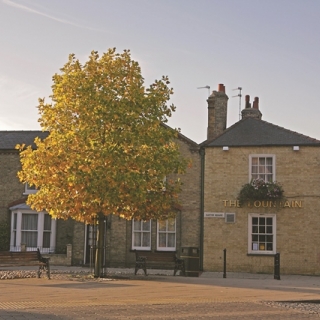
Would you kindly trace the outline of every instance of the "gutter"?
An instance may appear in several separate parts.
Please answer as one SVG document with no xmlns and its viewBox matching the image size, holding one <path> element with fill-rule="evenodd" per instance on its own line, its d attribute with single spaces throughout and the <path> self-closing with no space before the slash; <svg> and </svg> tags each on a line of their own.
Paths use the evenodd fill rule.
<svg viewBox="0 0 320 320">
<path fill-rule="evenodd" d="M 204 238 L 204 181 L 205 173 L 204 175 L 205 167 L 205 148 L 201 146 L 199 153 L 200 153 L 201 161 L 200 191 L 200 263 L 199 268 L 200 266 L 200 271 L 203 271 L 203 250 L 204 244 L 203 246 Z"/>
</svg>

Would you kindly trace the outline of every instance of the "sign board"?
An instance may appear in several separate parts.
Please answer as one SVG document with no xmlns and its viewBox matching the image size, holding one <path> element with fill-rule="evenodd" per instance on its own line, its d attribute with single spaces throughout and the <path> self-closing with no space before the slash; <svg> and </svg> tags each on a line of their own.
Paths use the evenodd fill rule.
<svg viewBox="0 0 320 320">
<path fill-rule="evenodd" d="M 207 218 L 223 218 L 225 217 L 225 213 L 223 212 L 204 212 L 204 217 Z"/>
</svg>

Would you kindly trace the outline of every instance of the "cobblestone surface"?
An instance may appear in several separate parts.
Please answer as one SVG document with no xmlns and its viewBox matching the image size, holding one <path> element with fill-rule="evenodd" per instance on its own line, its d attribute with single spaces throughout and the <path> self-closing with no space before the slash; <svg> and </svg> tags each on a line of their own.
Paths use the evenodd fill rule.
<svg viewBox="0 0 320 320">
<path fill-rule="evenodd" d="M 270 302 L 266 302 L 266 306 L 267 305 L 275 307 L 288 309 L 298 311 L 309 315 L 313 315 L 319 317 L 320 317 L 320 302 L 319 300 L 315 300 L 312 302 L 308 301 L 294 302 L 289 301 L 283 302 L 276 302 L 274 301 Z"/>
<path fill-rule="evenodd" d="M 60 270 L 51 270 L 50 274 L 52 279 L 66 279 L 71 280 L 77 278 L 83 280 L 97 280 L 93 276 L 91 272 L 86 270 L 82 271 L 76 270 L 78 271 Z M 0 280 L 17 279 L 33 278 L 37 278 L 37 270 L 0 270 Z M 136 275 L 133 274 L 132 270 L 125 269 L 121 271 L 108 271 L 105 278 L 116 279 L 138 279 L 146 277 L 140 273 Z M 169 275 L 173 272 L 165 270 L 159 270 L 151 275 L 165 276 Z M 46 274 L 45 272 L 40 276 L 46 278 Z M 145 278 L 146 280 L 150 278 Z"/>
<path fill-rule="evenodd" d="M 37 275 L 37 271 L 29 270 L 7 270 L 5 271 L 0 271 L 0 280 L 15 279 L 35 278 L 39 275 Z M 83 278 L 87 277 L 89 279 L 94 277 L 89 273 L 85 271 L 83 272 L 58 271 L 52 271 L 51 274 L 51 278 L 54 279 L 64 279 L 79 278 Z M 46 277 L 46 273 L 42 273 L 41 277 Z"/>
<path fill-rule="evenodd" d="M 52 270 L 52 280 L 47 280 L 45 276 L 41 279 L 34 279 L 37 275 L 35 270 L 6 270 L 0 272 L 0 305 L 0 318 L 9 320 L 32 319 L 66 320 L 73 319 L 108 319 L 112 320 L 125 319 L 139 319 L 143 320 L 156 319 L 207 319 L 237 320 L 246 319 L 294 319 L 315 319 L 320 317 L 320 300 L 316 300 L 320 292 L 317 278 L 311 281 L 304 279 L 300 282 L 259 280 L 229 280 L 225 279 L 172 277 L 159 272 L 147 277 L 143 275 L 134 276 L 131 270 L 116 272 L 110 272 L 106 278 L 94 278 L 89 271 Z M 291 299 L 296 301 L 283 301 Z"/>
<path fill-rule="evenodd" d="M 144 320 L 157 319 L 184 319 L 186 320 L 203 319 L 207 320 L 212 319 L 236 320 L 241 319 L 282 319 L 286 320 L 293 319 L 314 319 L 312 315 L 284 309 L 272 308 L 260 303 L 238 303 L 234 302 L 226 303 L 220 303 L 194 303 L 168 304 L 124 305 L 103 305 L 92 307 L 83 306 L 81 307 L 55 308 L 51 310 L 45 309 L 32 309 L 20 311 L 0 311 L 0 319 L 81 319 L 108 319 L 112 320 L 125 319 L 139 319 Z"/>
</svg>

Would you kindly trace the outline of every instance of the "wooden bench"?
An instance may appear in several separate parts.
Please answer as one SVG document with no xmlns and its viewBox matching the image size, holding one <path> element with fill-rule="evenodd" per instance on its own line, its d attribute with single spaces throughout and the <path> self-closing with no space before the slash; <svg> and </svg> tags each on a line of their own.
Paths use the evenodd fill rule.
<svg viewBox="0 0 320 320">
<path fill-rule="evenodd" d="M 50 266 L 49 262 L 50 258 L 44 258 L 40 252 L 38 248 L 37 251 L 10 252 L 0 252 L 0 267 L 4 267 L 27 266 L 39 266 L 38 272 L 38 278 L 40 278 L 42 272 L 46 272 L 48 279 L 50 279 Z"/>
<path fill-rule="evenodd" d="M 163 268 L 164 264 L 172 264 L 174 271 L 174 277 L 179 269 L 184 275 L 185 271 L 185 267 L 184 260 L 178 258 L 176 252 L 164 251 L 142 251 L 134 250 L 136 259 L 135 264 L 135 276 L 139 269 L 142 269 L 147 276 L 147 267 L 159 268 Z"/>
</svg>

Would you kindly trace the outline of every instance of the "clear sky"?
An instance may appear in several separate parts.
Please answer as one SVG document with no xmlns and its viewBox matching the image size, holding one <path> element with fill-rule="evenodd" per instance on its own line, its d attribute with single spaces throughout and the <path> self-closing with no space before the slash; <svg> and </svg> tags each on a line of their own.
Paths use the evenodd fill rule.
<svg viewBox="0 0 320 320">
<path fill-rule="evenodd" d="M 260 109 L 264 120 L 320 140 L 320 0 L 0 0 L 0 130 L 39 130 L 37 105 L 39 97 L 50 97 L 53 76 L 67 61 L 69 53 L 73 53 L 84 63 L 92 50 L 102 53 L 114 46 L 120 52 L 130 48 L 133 58 L 139 62 L 147 85 L 167 74 L 175 91 L 172 101 L 178 108 L 169 122 L 170 126 L 180 128 L 184 135 L 197 142 L 201 142 L 206 139 L 208 90 L 197 87 L 210 86 L 210 91 L 217 89 L 219 83 L 223 83 L 229 96 L 228 115 L 228 127 L 239 120 L 239 101 L 237 87 L 243 87 L 242 108 L 244 104 L 244 95 L 249 94 L 252 101 L 255 96 L 260 97 Z"/>
</svg>

